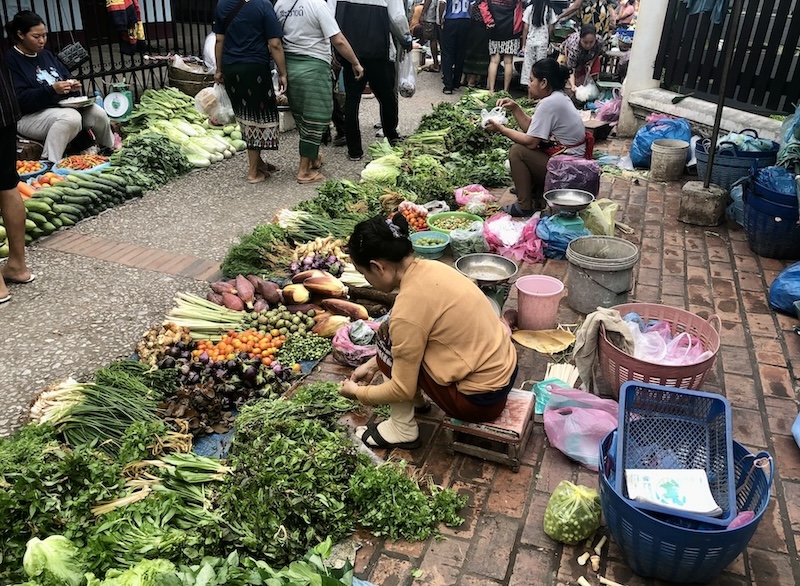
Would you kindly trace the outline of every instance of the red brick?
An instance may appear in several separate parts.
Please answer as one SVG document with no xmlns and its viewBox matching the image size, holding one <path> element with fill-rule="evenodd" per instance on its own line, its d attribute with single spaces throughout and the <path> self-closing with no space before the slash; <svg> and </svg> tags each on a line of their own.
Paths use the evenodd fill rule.
<svg viewBox="0 0 800 586">
<path fill-rule="evenodd" d="M 739 441 L 751 446 L 766 447 L 767 443 L 765 437 L 763 423 L 760 412 L 751 409 L 755 409 L 759 406 L 755 404 L 746 409 L 736 407 L 732 408 L 732 419 L 734 436 Z"/>
<path fill-rule="evenodd" d="M 791 379 L 787 369 L 768 365 L 759 365 L 758 368 L 762 388 L 765 396 L 770 396 L 780 398 L 794 398 L 794 391 Z"/>
<path fill-rule="evenodd" d="M 795 531 L 800 531 L 800 484 L 791 482 L 782 482 L 783 496 L 787 506 L 788 515 L 792 530 Z"/>
<path fill-rule="evenodd" d="M 774 434 L 787 435 L 791 435 L 791 427 L 797 415 L 798 410 L 797 403 L 793 400 L 786 400 L 769 397 L 764 398 L 766 408 L 769 431 Z"/>
<path fill-rule="evenodd" d="M 778 259 L 774 259 L 765 257 L 760 257 L 759 260 L 762 267 L 765 271 L 774 271 L 779 272 L 783 270 L 786 266 L 786 262 L 782 261 Z"/>
<path fill-rule="evenodd" d="M 800 452 L 793 438 L 786 436 L 776 435 L 772 437 L 775 454 L 773 455 L 775 459 L 776 473 L 779 474 L 781 479 L 800 482 Z"/>
<path fill-rule="evenodd" d="M 518 522 L 501 516 L 486 516 L 481 517 L 478 525 L 476 538 L 473 545 L 481 555 L 469 558 L 465 567 L 468 571 L 499 580 L 504 578 L 508 572 L 510 559 L 509 553 L 513 550 L 519 528 Z"/>
<path fill-rule="evenodd" d="M 713 245 L 709 244 L 707 248 L 710 265 L 716 262 L 730 264 L 731 260 L 731 255 L 727 248 L 723 245 Z"/>
<path fill-rule="evenodd" d="M 550 493 L 532 491 L 529 499 L 530 503 L 523 530 L 521 537 L 521 543 L 540 548 L 549 549 L 554 549 L 559 545 L 544 533 L 543 524 L 544 513 L 550 497 Z"/>
<path fill-rule="evenodd" d="M 750 291 L 742 291 L 742 300 L 745 311 L 749 314 L 752 313 L 758 313 L 767 314 L 771 312 L 768 306 L 766 297 L 763 291 L 759 293 Z"/>
<path fill-rule="evenodd" d="M 525 450 L 522 454 L 520 458 L 522 464 L 530 466 L 537 469 L 543 456 L 545 449 L 546 438 L 544 434 L 542 426 L 535 426 Z"/>
<path fill-rule="evenodd" d="M 441 531 L 443 535 L 452 536 L 468 539 L 472 539 L 475 534 L 477 524 L 484 507 L 489 494 L 489 485 L 469 484 L 457 481 L 452 484 L 451 488 L 459 494 L 468 498 L 467 507 L 459 513 L 466 520 L 460 527 L 453 528 L 442 526 Z"/>
<path fill-rule="evenodd" d="M 753 372 L 748 349 L 743 347 L 729 346 L 721 346 L 718 356 L 722 360 L 723 369 L 725 373 L 737 374 L 751 376 Z M 727 345 L 729 341 L 729 336 L 724 336 L 723 339 Z"/>
<path fill-rule="evenodd" d="M 661 304 L 682 309 L 686 308 L 686 299 L 682 296 L 662 294 L 661 299 Z"/>
<path fill-rule="evenodd" d="M 735 255 L 746 257 L 753 257 L 747 242 L 737 240 L 730 243 Z"/>
<path fill-rule="evenodd" d="M 764 293 L 765 287 L 762 276 L 758 273 L 741 272 L 737 274 L 737 279 L 741 290 L 761 292 Z"/>
<path fill-rule="evenodd" d="M 747 272 L 761 275 L 761 269 L 753 256 L 749 255 L 744 256 L 740 255 L 735 255 L 735 269 L 741 272 Z"/>
<path fill-rule="evenodd" d="M 753 549 L 749 549 L 749 564 L 754 582 L 754 586 L 796 586 L 800 581 L 800 576 L 795 576 L 791 561 L 788 555 L 769 552 Z"/>
<path fill-rule="evenodd" d="M 195 280 L 213 282 L 222 278 L 223 278 L 223 274 L 219 268 L 219 264 L 210 264 L 206 270 L 194 276 Z"/>
<path fill-rule="evenodd" d="M 772 497 L 756 531 L 747 547 L 782 553 L 787 553 L 788 550 L 779 506 L 776 498 Z"/>
<path fill-rule="evenodd" d="M 110 261 L 114 256 L 117 252 L 123 249 L 128 246 L 127 244 L 118 242 L 116 243 L 111 243 L 98 251 L 94 257 L 103 260 Z"/>
<path fill-rule="evenodd" d="M 789 331 L 793 331 L 793 326 L 797 324 L 797 317 L 793 315 L 789 315 L 777 312 L 775 312 L 774 315 L 777 320 L 781 330 Z M 799 337 L 795 334 L 796 337 Z"/>
<path fill-rule="evenodd" d="M 705 285 L 693 285 L 689 284 L 687 289 L 688 291 L 688 298 L 690 305 L 699 306 L 707 311 L 715 306 L 714 305 L 711 289 Z"/>
<path fill-rule="evenodd" d="M 508 586 L 550 586 L 554 577 L 554 568 L 557 563 L 557 555 L 552 551 L 521 548 L 517 552 L 511 576 L 508 582 Z"/>
<path fill-rule="evenodd" d="M 528 494 L 533 474 L 533 469 L 523 465 L 516 474 L 508 468 L 503 467 L 498 470 L 485 510 L 491 513 L 496 513 L 516 518 L 521 518 L 525 509 Z"/>
<path fill-rule="evenodd" d="M 364 575 L 371 564 L 372 557 L 379 548 L 383 544 L 383 540 L 376 538 L 365 530 L 360 529 L 351 537 L 356 541 L 357 547 L 355 561 L 353 564 L 355 573 L 360 575 Z"/>
<path fill-rule="evenodd" d="M 149 257 L 142 259 L 142 261 L 136 263 L 137 267 L 147 270 L 158 272 L 169 272 L 162 269 L 173 261 L 174 257 L 172 252 L 153 250 Z"/>
<path fill-rule="evenodd" d="M 577 577 L 582 575 L 586 577 L 590 575 L 591 569 L 586 566 L 581 567 L 577 562 L 577 557 L 581 555 L 584 551 L 583 543 L 573 546 L 564 545 L 561 553 L 559 566 L 557 570 L 557 584 L 573 584 Z"/>
<path fill-rule="evenodd" d="M 663 266 L 663 274 L 671 276 L 685 276 L 685 269 L 683 261 L 673 258 L 669 259 L 664 259 Z M 677 284 L 680 284 L 682 288 L 685 279 L 681 279 Z"/>
<path fill-rule="evenodd" d="M 173 259 L 162 264 L 159 268 L 160 272 L 177 275 L 195 262 L 196 257 L 185 255 L 174 255 Z M 134 258 L 132 261 L 136 267 L 146 263 L 147 261 L 140 258 Z"/>
<path fill-rule="evenodd" d="M 498 586 L 500 582 L 485 577 L 468 574 L 462 576 L 458 583 L 458 586 Z"/>
<path fill-rule="evenodd" d="M 641 268 L 638 272 L 637 278 L 637 282 L 646 285 L 655 287 L 659 286 L 661 279 L 661 274 L 659 270 L 651 268 Z"/>
<path fill-rule="evenodd" d="M 421 557 L 428 542 L 422 541 L 410 542 L 403 540 L 399 540 L 395 541 L 390 539 L 386 539 L 383 550 L 404 556 L 414 560 Z"/>
<path fill-rule="evenodd" d="M 457 456 L 453 455 L 447 454 L 444 445 L 444 440 L 442 436 L 437 436 L 436 440 L 432 442 L 430 451 L 423 466 L 422 471 L 426 476 L 430 476 L 436 484 L 446 487 L 450 485 L 455 474 Z"/>
<path fill-rule="evenodd" d="M 738 322 L 742 321 L 741 316 L 741 310 L 737 298 L 736 289 L 733 281 L 718 279 L 713 279 L 713 295 L 717 314 L 724 320 Z"/>
<path fill-rule="evenodd" d="M 435 586 L 453 585 L 457 583 L 459 574 L 465 562 L 470 545 L 469 541 L 453 539 L 433 541 L 418 567 L 423 573 L 414 583 Z"/>
<path fill-rule="evenodd" d="M 686 280 L 689 285 L 699 285 L 708 286 L 712 284 L 708 272 L 707 264 L 706 266 L 687 266 L 687 278 Z"/>
<path fill-rule="evenodd" d="M 722 321 L 720 336 L 722 342 L 726 345 L 748 348 L 750 345 L 745 336 L 745 332 L 742 324 L 729 321 Z"/>
<path fill-rule="evenodd" d="M 405 586 L 411 583 L 413 579 L 411 573 L 415 568 L 411 562 L 381 555 L 375 566 L 369 574 L 367 579 L 374 584 L 379 584 L 385 586 Z"/>
<path fill-rule="evenodd" d="M 609 579 L 617 582 L 626 586 L 652 586 L 653 582 L 649 579 L 643 578 L 633 573 L 629 566 L 624 562 L 608 560 L 605 573 L 605 577 Z"/>
<path fill-rule="evenodd" d="M 752 378 L 726 373 L 724 377 L 725 396 L 731 403 L 734 407 L 749 408 L 754 408 L 758 403 L 758 393 Z"/>
<path fill-rule="evenodd" d="M 673 275 L 669 275 L 665 274 L 662 278 L 661 284 L 662 292 L 667 295 L 685 296 L 686 292 L 686 288 L 684 280 Z"/>
<path fill-rule="evenodd" d="M 62 247 L 72 240 L 81 236 L 81 234 L 74 230 L 67 230 L 65 231 L 57 232 L 49 237 L 41 239 L 40 244 L 41 247 L 57 250 L 63 250 Z"/>
<path fill-rule="evenodd" d="M 490 485 L 495 475 L 499 465 L 473 456 L 465 456 L 458 471 L 457 477 L 469 483 L 482 484 Z"/>
<path fill-rule="evenodd" d="M 92 253 L 98 245 L 97 239 L 95 237 L 87 236 L 82 236 L 82 237 L 71 242 L 67 251 L 73 254 L 77 254 L 83 256 L 92 256 Z"/>
<path fill-rule="evenodd" d="M 634 292 L 632 296 L 635 302 L 650 303 L 658 303 L 660 299 L 659 291 L 658 287 L 649 286 L 638 283 L 634 287 Z"/>
<path fill-rule="evenodd" d="M 539 473 L 536 477 L 535 490 L 550 494 L 562 480 L 573 480 L 577 465 L 572 463 L 567 457 L 558 450 L 548 444 L 543 457 Z"/>
</svg>

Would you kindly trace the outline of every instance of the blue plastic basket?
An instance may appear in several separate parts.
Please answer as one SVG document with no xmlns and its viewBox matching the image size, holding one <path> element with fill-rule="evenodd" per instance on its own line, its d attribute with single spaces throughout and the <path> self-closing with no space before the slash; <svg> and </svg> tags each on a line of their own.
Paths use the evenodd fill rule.
<svg viewBox="0 0 800 586">
<path fill-rule="evenodd" d="M 796 222 L 798 210 L 794 210 L 794 216 L 787 218 L 763 210 L 767 204 L 764 200 L 752 195 L 749 190 L 745 190 L 744 199 L 744 227 L 751 250 L 759 256 L 778 259 L 800 259 L 800 226 Z"/>
<path fill-rule="evenodd" d="M 736 503 L 739 511 L 752 511 L 756 514 L 750 522 L 734 529 L 713 528 L 684 520 L 684 526 L 660 519 L 633 506 L 614 489 L 616 465 L 614 460 L 616 431 L 609 434 L 600 444 L 600 496 L 603 515 L 612 537 L 619 547 L 632 570 L 638 575 L 674 582 L 706 583 L 710 581 L 734 561 L 746 547 L 757 528 L 769 501 L 774 469 L 773 459 L 765 452 L 754 455 L 738 442 L 733 441 L 734 467 L 736 483 Z M 768 459 L 768 471 L 754 464 L 762 458 Z"/>
<path fill-rule="evenodd" d="M 622 496 L 627 494 L 624 478 L 624 469 L 701 469 L 706 471 L 712 496 L 723 512 L 717 517 L 681 512 L 659 506 L 626 499 L 632 507 L 724 527 L 737 516 L 732 448 L 731 410 L 729 402 L 721 395 L 647 384 L 632 381 L 623 384 L 620 390 L 619 430 L 620 434 L 617 456 L 616 489 Z"/>
</svg>

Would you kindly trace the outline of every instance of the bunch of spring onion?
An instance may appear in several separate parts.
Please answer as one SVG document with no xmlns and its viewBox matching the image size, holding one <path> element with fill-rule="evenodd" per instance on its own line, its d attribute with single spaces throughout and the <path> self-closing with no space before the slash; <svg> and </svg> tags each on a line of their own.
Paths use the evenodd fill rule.
<svg viewBox="0 0 800 586">
<path fill-rule="evenodd" d="M 204 340 L 219 341 L 227 331 L 242 331 L 245 327 L 243 320 L 247 316 L 247 312 L 231 310 L 192 294 L 184 293 L 179 293 L 175 299 L 176 307 L 171 309 L 165 319 L 165 323 L 170 322 L 189 329 L 191 336 L 194 340 Z"/>
<path fill-rule="evenodd" d="M 277 213 L 277 223 L 289 236 L 298 241 L 307 242 L 320 237 L 324 238 L 331 234 L 337 238 L 345 238 L 349 237 L 357 223 L 364 218 L 360 217 L 349 218 L 343 217 L 332 219 L 302 211 L 283 209 Z"/>
<path fill-rule="evenodd" d="M 30 409 L 29 422 L 36 424 L 52 423 L 57 424 L 64 418 L 71 408 L 83 399 L 83 385 L 71 378 L 54 386 L 44 389 L 36 398 Z"/>
</svg>

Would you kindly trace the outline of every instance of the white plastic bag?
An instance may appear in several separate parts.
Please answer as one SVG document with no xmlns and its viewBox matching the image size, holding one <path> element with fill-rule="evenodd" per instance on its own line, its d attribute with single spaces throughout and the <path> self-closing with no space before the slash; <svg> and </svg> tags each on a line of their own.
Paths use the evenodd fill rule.
<svg viewBox="0 0 800 586">
<path fill-rule="evenodd" d="M 205 64 L 208 69 L 208 73 L 215 73 L 216 69 L 216 57 L 215 53 L 216 39 L 216 35 L 213 33 L 209 33 L 204 41 L 203 58 Z"/>
<path fill-rule="evenodd" d="M 575 97 L 579 102 L 589 102 L 595 99 L 599 96 L 599 90 L 593 79 L 588 76 L 583 85 L 576 88 Z"/>
<path fill-rule="evenodd" d="M 402 97 L 409 98 L 415 94 L 417 81 L 416 78 L 416 68 L 412 57 L 410 53 L 405 53 L 399 65 L 399 78 L 398 89 L 399 93 Z"/>
<path fill-rule="evenodd" d="M 203 88 L 195 97 L 195 105 L 197 110 L 209 117 L 209 121 L 214 125 L 221 126 L 235 122 L 235 117 L 231 102 L 223 84 L 214 84 L 213 88 Z"/>
<path fill-rule="evenodd" d="M 427 210 L 429 214 L 433 214 L 438 213 L 451 211 L 449 205 L 445 201 L 441 200 L 433 200 L 422 205 Z"/>
<path fill-rule="evenodd" d="M 508 118 L 506 117 L 504 108 L 500 107 L 496 107 L 489 111 L 482 109 L 481 114 L 481 126 L 485 129 L 489 120 L 494 120 L 497 124 L 505 126 L 508 122 Z"/>
</svg>

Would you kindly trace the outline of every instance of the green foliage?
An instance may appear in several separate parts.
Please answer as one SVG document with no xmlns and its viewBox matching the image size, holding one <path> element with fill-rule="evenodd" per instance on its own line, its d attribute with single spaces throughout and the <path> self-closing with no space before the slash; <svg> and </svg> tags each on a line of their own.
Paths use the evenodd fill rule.
<svg viewBox="0 0 800 586">
<path fill-rule="evenodd" d="M 117 167 L 115 174 L 133 180 L 132 184 L 140 186 L 145 189 L 154 189 L 187 172 L 193 168 L 181 149 L 164 136 L 150 132 L 130 137 L 124 141 L 124 149 L 120 149 L 111 156 L 111 163 Z"/>
<path fill-rule="evenodd" d="M 265 278 L 276 275 L 275 269 L 285 270 L 291 261 L 290 257 L 280 258 L 282 253 L 275 253 L 276 248 L 284 247 L 289 248 L 288 238 L 284 230 L 276 224 L 270 223 L 257 226 L 251 233 L 241 236 L 238 244 L 232 246 L 229 250 L 221 265 L 222 272 L 230 278 L 240 274 L 245 275 L 257 275 Z M 279 257 L 277 263 L 275 257 Z"/>
</svg>

